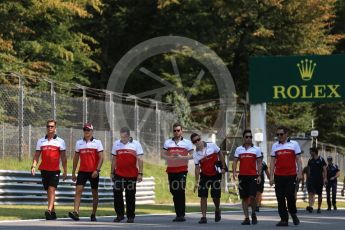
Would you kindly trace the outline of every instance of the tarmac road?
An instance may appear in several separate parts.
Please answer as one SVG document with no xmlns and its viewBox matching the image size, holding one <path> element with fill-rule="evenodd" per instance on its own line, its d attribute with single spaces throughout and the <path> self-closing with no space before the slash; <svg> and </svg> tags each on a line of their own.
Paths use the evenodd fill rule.
<svg viewBox="0 0 345 230">
<path fill-rule="evenodd" d="M 209 230 L 214 229 L 220 230 L 243 229 L 263 229 L 282 228 L 274 226 L 279 220 L 278 214 L 276 209 L 264 209 L 257 213 L 258 219 L 258 224 L 255 226 L 241 226 L 240 224 L 243 219 L 243 213 L 240 211 L 228 211 L 222 213 L 222 220 L 216 224 L 214 221 L 214 213 L 208 213 L 208 224 L 198 224 L 200 217 L 200 213 L 191 213 L 186 215 L 187 221 L 178 223 L 172 221 L 174 214 L 160 215 L 140 215 L 135 218 L 135 223 L 130 224 L 125 222 L 119 223 L 112 223 L 113 217 L 98 217 L 98 222 L 90 222 L 88 218 L 83 218 L 79 221 L 73 221 L 69 219 L 60 219 L 55 221 L 37 220 L 13 221 L 0 221 L 0 229 L 6 229 L 35 230 L 39 229 L 58 230 L 62 229 L 67 230 L 88 229 L 86 230 L 115 229 L 136 229 L 144 230 L 167 229 L 205 229 Z M 298 215 L 302 224 L 297 226 L 293 225 L 292 221 L 289 222 L 289 228 L 295 228 L 309 230 L 338 230 L 344 228 L 345 218 L 345 210 L 331 211 L 324 211 L 320 214 L 314 213 L 310 214 L 303 210 L 299 210 Z"/>
</svg>

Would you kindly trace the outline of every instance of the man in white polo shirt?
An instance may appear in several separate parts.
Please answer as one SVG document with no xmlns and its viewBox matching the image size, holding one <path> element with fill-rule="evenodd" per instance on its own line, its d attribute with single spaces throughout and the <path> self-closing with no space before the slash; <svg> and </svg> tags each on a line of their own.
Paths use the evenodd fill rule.
<svg viewBox="0 0 345 230">
<path fill-rule="evenodd" d="M 120 140 L 116 140 L 113 145 L 112 149 L 112 153 L 113 157 L 111 168 L 111 173 L 114 184 L 113 190 L 114 196 L 114 208 L 117 215 L 113 222 L 121 222 L 124 218 L 124 207 L 123 192 L 125 189 L 126 209 L 127 223 L 133 223 L 135 216 L 135 202 L 136 186 L 136 182 L 141 182 L 143 177 L 143 150 L 141 145 L 138 141 L 134 140 L 130 136 L 130 130 L 126 127 L 120 128 Z"/>
<path fill-rule="evenodd" d="M 73 159 L 72 181 L 76 182 L 76 187 L 74 203 L 74 211 L 69 213 L 69 217 L 76 221 L 79 220 L 79 211 L 81 196 L 87 181 L 90 181 L 93 200 L 93 208 L 91 216 L 91 221 L 97 221 L 96 217 L 96 213 L 98 205 L 98 193 L 99 175 L 103 161 L 103 147 L 101 141 L 94 138 L 93 135 L 93 125 L 90 123 L 85 123 L 83 127 L 84 137 L 76 142 L 75 153 Z M 77 177 L 75 173 L 79 162 L 80 157 L 80 164 L 78 173 Z"/>
<path fill-rule="evenodd" d="M 295 191 L 296 183 L 302 179 L 302 173 L 301 150 L 299 144 L 295 141 L 288 139 L 288 133 L 287 127 L 281 126 L 277 128 L 276 133 L 278 141 L 273 144 L 272 148 L 270 168 L 270 185 L 275 184 L 275 189 L 278 205 L 278 211 L 281 219 L 282 220 L 275 225 L 280 226 L 288 226 L 288 218 L 289 220 L 288 210 L 293 220 L 294 225 L 298 225 L 300 222 L 296 214 L 297 213 Z"/>
<path fill-rule="evenodd" d="M 206 224 L 207 222 L 206 214 L 207 210 L 207 201 L 209 189 L 211 190 L 211 196 L 213 200 L 215 207 L 215 222 L 219 222 L 221 219 L 220 203 L 221 191 L 221 184 L 222 174 L 224 174 L 226 170 L 226 166 L 223 154 L 221 153 L 220 149 L 217 145 L 213 143 L 209 143 L 202 141 L 200 135 L 196 133 L 192 133 L 190 138 L 192 142 L 196 147 L 196 150 L 193 154 L 194 161 L 195 165 L 195 187 L 194 191 L 198 188 L 198 196 L 200 197 L 200 201 L 202 216 L 198 224 Z M 220 168 L 218 168 L 217 162 L 221 162 Z"/>
<path fill-rule="evenodd" d="M 67 167 L 66 148 L 64 140 L 56 135 L 56 126 L 57 124 L 55 120 L 51 119 L 46 122 L 47 131 L 46 136 L 38 140 L 36 147 L 36 150 L 31 168 L 31 173 L 34 177 L 36 166 L 41 156 L 42 157 L 39 169 L 41 171 L 42 183 L 44 188 L 47 192 L 48 204 L 48 208 L 45 214 L 46 220 L 56 220 L 56 215 L 54 206 L 55 200 L 55 193 L 58 186 L 60 173 L 60 159 L 61 159 L 63 170 L 63 180 L 65 180 L 67 176 Z"/>
<path fill-rule="evenodd" d="M 193 150 L 192 142 L 182 137 L 183 132 L 181 123 L 175 123 L 173 126 L 173 137 L 165 141 L 161 157 L 167 161 L 167 167 L 166 171 L 168 174 L 170 192 L 173 196 L 173 199 L 176 216 L 173 220 L 175 222 L 185 222 L 185 196 L 186 178 L 188 170 L 188 161 L 193 158 L 192 154 Z"/>
<path fill-rule="evenodd" d="M 262 159 L 262 154 L 260 148 L 253 145 L 252 138 L 253 138 L 251 130 L 246 129 L 243 133 L 243 145 L 236 148 L 234 156 L 233 165 L 233 179 L 236 180 L 237 174 L 237 165 L 238 161 L 240 162 L 238 179 L 239 183 L 238 187 L 239 187 L 240 198 L 242 199 L 242 206 L 245 217 L 244 221 L 240 224 L 245 225 L 250 225 L 248 206 L 250 205 L 252 209 L 252 223 L 253 225 L 257 224 L 256 207 L 256 199 L 257 188 L 261 181 Z"/>
</svg>

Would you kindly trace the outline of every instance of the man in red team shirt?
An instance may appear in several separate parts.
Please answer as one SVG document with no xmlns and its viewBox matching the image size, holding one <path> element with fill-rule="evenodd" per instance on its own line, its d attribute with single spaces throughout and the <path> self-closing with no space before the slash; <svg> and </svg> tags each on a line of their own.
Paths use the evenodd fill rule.
<svg viewBox="0 0 345 230">
<path fill-rule="evenodd" d="M 93 126 L 90 122 L 83 125 L 84 138 L 77 141 L 75 148 L 75 153 L 73 159 L 72 181 L 75 182 L 76 180 L 76 187 L 74 203 L 74 211 L 69 213 L 69 217 L 77 221 L 79 220 L 79 210 L 82 192 L 87 181 L 90 181 L 92 191 L 93 201 L 93 208 L 91 216 L 91 221 L 97 221 L 96 217 L 96 213 L 98 205 L 98 193 L 99 175 L 100 171 L 103 161 L 103 147 L 101 141 L 94 138 L 93 135 Z M 80 164 L 78 174 L 78 176 L 75 174 L 79 160 L 80 157 Z"/>
<path fill-rule="evenodd" d="M 198 189 L 198 196 L 201 198 L 200 201 L 202 216 L 198 224 L 206 224 L 207 222 L 206 214 L 207 210 L 207 204 L 208 192 L 211 188 L 211 196 L 213 200 L 215 207 L 215 222 L 219 222 L 221 219 L 220 203 L 221 191 L 221 184 L 222 174 L 224 174 L 226 170 L 226 166 L 223 154 L 221 153 L 220 149 L 216 144 L 212 143 L 207 143 L 201 140 L 200 134 L 193 133 L 190 138 L 192 142 L 196 147 L 196 150 L 193 154 L 194 161 L 195 165 L 195 184 L 196 186 L 194 190 Z M 219 160 L 222 165 L 219 172 L 216 164 Z"/>
<path fill-rule="evenodd" d="M 176 216 L 173 220 L 175 222 L 181 222 L 185 221 L 185 196 L 186 178 L 188 170 L 188 160 L 193 158 L 192 154 L 193 150 L 192 142 L 182 137 L 183 132 L 182 129 L 182 125 L 176 122 L 173 126 L 173 133 L 174 137 L 169 139 L 165 141 L 161 157 L 167 161 L 167 167 L 166 171 L 168 174 L 170 192 L 173 196 L 173 199 Z"/>
<path fill-rule="evenodd" d="M 66 149 L 64 140 L 56 135 L 56 120 L 48 120 L 46 124 L 47 130 L 46 136 L 38 140 L 36 150 L 31 168 L 31 173 L 34 177 L 37 163 L 38 163 L 40 156 L 42 156 L 41 162 L 39 168 L 41 172 L 42 182 L 44 188 L 47 192 L 48 204 L 48 208 L 45 212 L 45 216 L 47 220 L 52 220 L 56 219 L 56 215 L 54 207 L 55 197 L 55 192 L 57 188 L 59 182 L 60 170 L 60 159 L 61 159 L 63 170 L 63 180 L 65 180 L 67 176 L 67 166 Z"/>
<path fill-rule="evenodd" d="M 288 211 L 289 211 L 295 225 L 298 225 L 300 222 L 296 214 L 297 213 L 296 204 L 295 190 L 296 184 L 302 179 L 302 175 L 301 150 L 299 144 L 295 141 L 288 139 L 287 128 L 283 126 L 277 127 L 276 133 L 278 141 L 273 144 L 272 148 L 270 168 L 270 175 L 271 173 L 270 183 L 271 187 L 275 183 L 275 189 L 278 205 L 278 210 L 281 220 L 281 221 L 277 223 L 277 226 L 288 226 L 288 218 L 289 220 Z"/>
<path fill-rule="evenodd" d="M 237 147 L 234 156 L 233 165 L 232 169 L 233 171 L 233 179 L 236 180 L 237 174 L 237 165 L 238 161 L 240 162 L 238 179 L 239 181 L 239 190 L 240 196 L 242 200 L 242 206 L 245 217 L 244 221 L 240 224 L 245 225 L 250 225 L 248 206 L 250 205 L 252 209 L 252 223 L 253 225 L 257 224 L 256 207 L 256 199 L 257 188 L 261 181 L 262 159 L 262 153 L 260 148 L 253 145 L 252 140 L 253 136 L 251 130 L 244 130 L 243 137 L 244 145 Z"/>
<path fill-rule="evenodd" d="M 117 215 L 113 222 L 121 222 L 124 218 L 124 207 L 123 192 L 125 189 L 126 209 L 127 223 L 133 223 L 135 216 L 135 202 L 136 186 L 136 182 L 141 182 L 143 177 L 143 161 L 142 157 L 144 153 L 141 145 L 138 141 L 134 140 L 130 137 L 130 130 L 126 127 L 120 128 L 120 140 L 115 141 L 112 148 L 112 152 L 113 158 L 111 168 L 111 177 L 114 183 L 113 191 L 114 195 L 114 208 Z"/>
</svg>

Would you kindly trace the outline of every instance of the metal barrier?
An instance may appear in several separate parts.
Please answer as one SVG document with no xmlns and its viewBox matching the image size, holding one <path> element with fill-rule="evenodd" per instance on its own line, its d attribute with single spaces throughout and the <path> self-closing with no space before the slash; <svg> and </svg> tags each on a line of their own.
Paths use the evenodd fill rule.
<svg viewBox="0 0 345 230">
<path fill-rule="evenodd" d="M 16 171 L 0 170 L 0 204 L 46 204 L 47 201 L 46 192 L 43 187 L 39 171 L 33 177 L 29 172 L 21 171 Z M 136 200 L 136 204 L 153 204 L 155 201 L 155 186 L 154 177 L 145 177 L 142 182 L 137 183 Z M 71 175 L 68 175 L 68 178 L 64 181 L 60 180 L 56 194 L 56 204 L 72 204 L 74 200 L 75 188 L 75 184 L 71 179 Z M 113 204 L 113 198 L 112 181 L 106 177 L 101 177 L 99 184 L 99 203 L 108 204 Z M 91 188 L 88 182 L 84 189 L 81 202 L 90 203 L 92 202 L 92 197 Z"/>
<path fill-rule="evenodd" d="M 262 195 L 262 203 L 265 204 L 275 204 L 277 203 L 275 191 L 274 187 L 271 187 L 267 181 L 265 184 L 264 191 Z M 297 202 L 308 202 L 308 195 L 306 191 L 301 191 L 301 189 L 300 189 L 297 194 Z M 343 187 L 343 183 L 338 181 L 337 186 L 337 202 L 345 202 L 345 197 L 343 196 L 341 196 L 341 191 Z M 322 195 L 323 197 L 323 203 L 327 204 L 326 203 L 326 190 L 324 187 Z M 316 202 L 317 204 L 317 199 Z"/>
</svg>

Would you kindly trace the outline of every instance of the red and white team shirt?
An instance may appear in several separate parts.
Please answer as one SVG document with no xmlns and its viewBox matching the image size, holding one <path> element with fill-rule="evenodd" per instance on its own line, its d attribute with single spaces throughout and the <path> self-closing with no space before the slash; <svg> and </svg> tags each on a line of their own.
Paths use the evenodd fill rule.
<svg viewBox="0 0 345 230">
<path fill-rule="evenodd" d="M 104 150 L 101 141 L 96 139 L 92 137 L 89 141 L 84 140 L 86 139 L 81 139 L 76 142 L 75 151 L 75 152 L 79 153 L 80 159 L 80 164 L 79 171 L 84 172 L 93 172 L 97 170 L 97 168 L 99 161 L 99 155 L 98 153 L 103 151 Z"/>
<path fill-rule="evenodd" d="M 138 141 L 134 140 L 130 141 L 125 144 L 123 143 L 119 140 L 118 140 L 114 142 L 112 149 L 112 155 L 116 156 L 116 168 L 114 173 L 119 176 L 128 178 L 137 177 L 138 175 L 137 161 L 137 157 L 144 154 L 143 151 L 141 144 Z"/>
<path fill-rule="evenodd" d="M 246 149 L 244 145 L 237 147 L 234 156 L 235 158 L 239 158 L 240 164 L 239 171 L 239 175 L 255 176 L 258 175 L 257 170 L 257 158 L 261 158 L 262 157 L 262 153 L 260 148 L 253 145 Z"/>
<path fill-rule="evenodd" d="M 212 176 L 217 175 L 217 172 L 215 168 L 215 164 L 218 160 L 220 149 L 216 144 L 212 143 L 208 143 L 204 142 L 204 149 L 200 151 L 195 151 L 193 154 L 194 163 L 197 165 L 200 165 L 201 171 L 201 173 L 208 176 Z"/>
<path fill-rule="evenodd" d="M 285 176 L 290 176 L 297 175 L 296 164 L 296 155 L 297 155 L 301 154 L 301 150 L 299 145 L 296 141 L 290 140 L 284 143 L 275 142 L 272 147 L 272 151 L 271 156 L 276 158 L 275 166 L 275 170 L 274 174 L 276 175 Z"/>
<path fill-rule="evenodd" d="M 182 137 L 178 142 L 175 142 L 175 140 L 171 139 L 166 140 L 164 144 L 163 149 L 167 151 L 167 155 L 170 156 L 179 155 L 183 156 L 187 156 L 189 151 L 193 151 L 193 147 L 192 142 Z M 166 172 L 169 173 L 176 173 L 187 172 L 188 170 L 188 160 L 180 159 L 168 159 L 167 162 L 167 167 Z"/>
<path fill-rule="evenodd" d="M 40 151 L 41 153 L 41 158 L 42 156 L 40 167 L 39 165 L 39 170 L 52 171 L 59 171 L 60 169 L 60 151 L 62 151 L 66 150 L 65 141 L 56 135 L 51 139 L 49 141 L 47 136 L 38 140 L 36 147 L 36 151 Z"/>
</svg>

